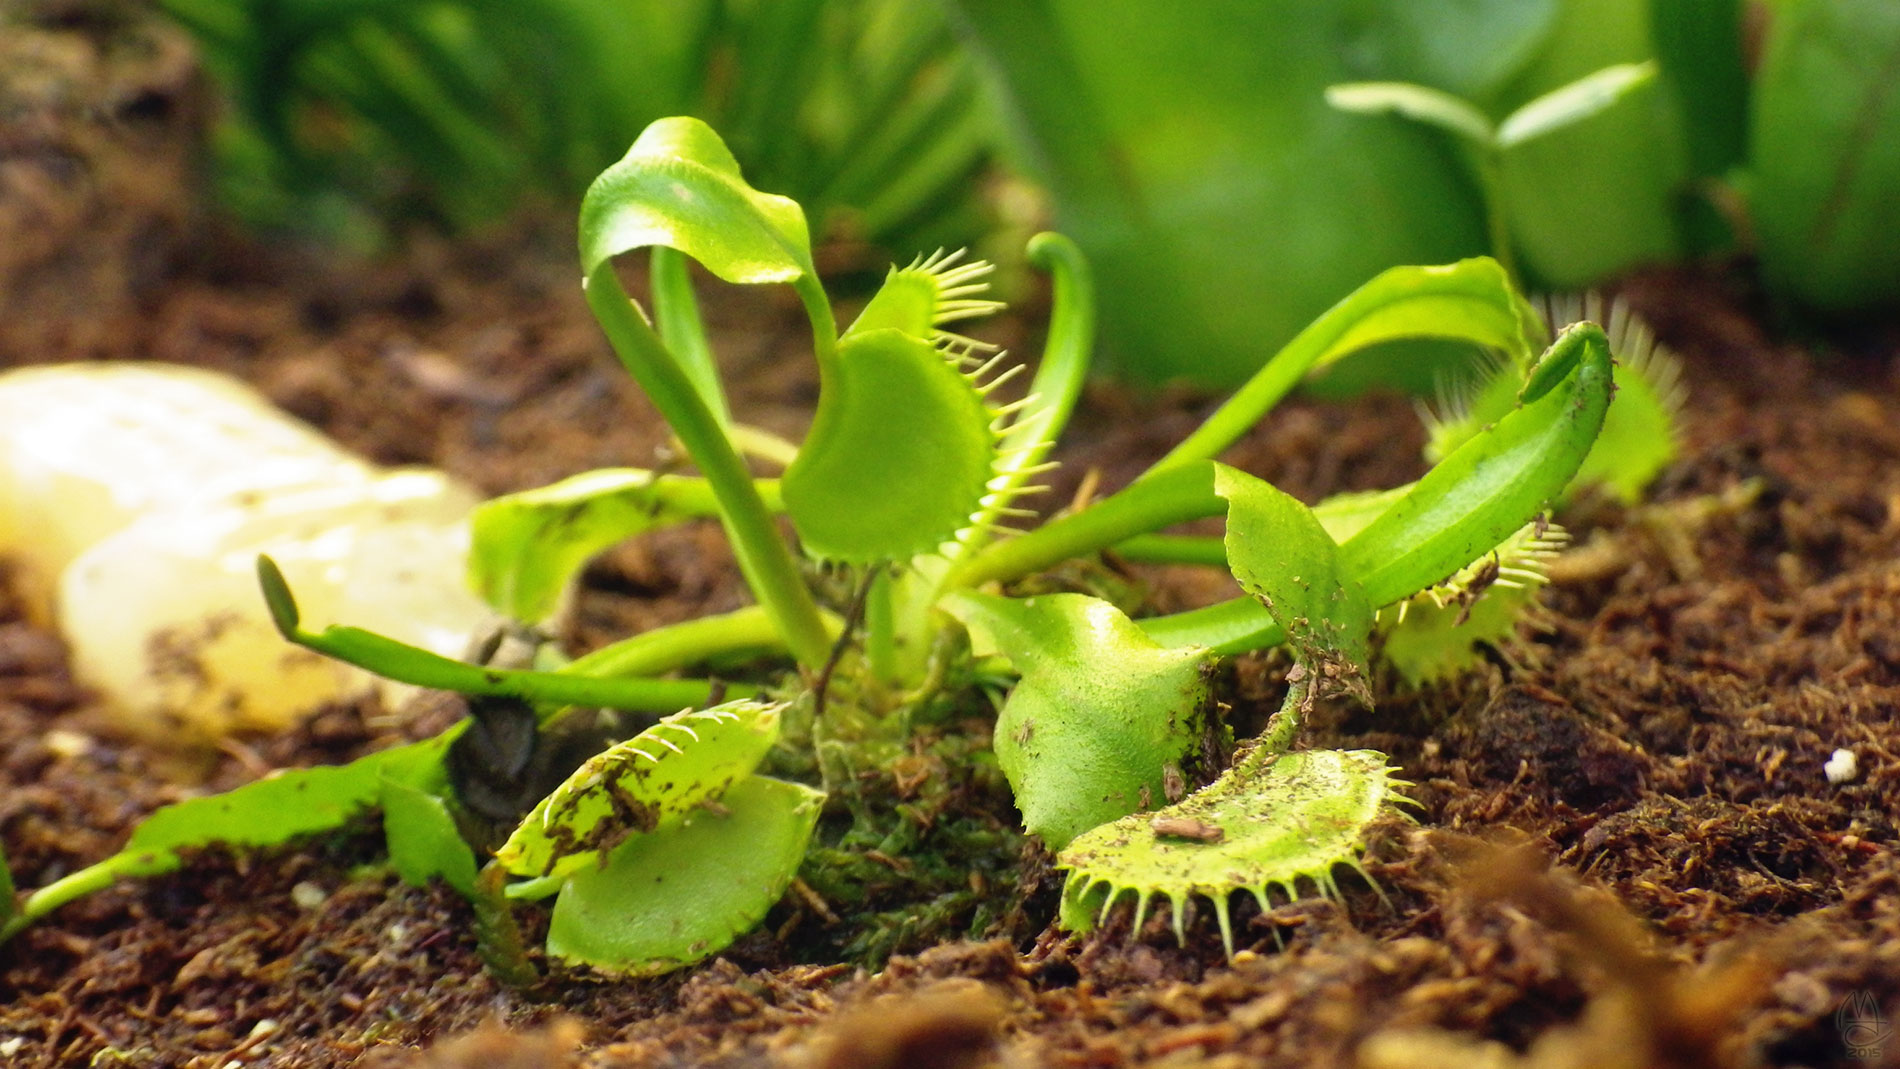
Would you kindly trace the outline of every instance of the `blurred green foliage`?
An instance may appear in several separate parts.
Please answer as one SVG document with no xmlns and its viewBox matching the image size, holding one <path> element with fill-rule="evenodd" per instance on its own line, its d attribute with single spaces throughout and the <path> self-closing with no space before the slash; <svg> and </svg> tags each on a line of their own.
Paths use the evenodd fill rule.
<svg viewBox="0 0 1900 1069">
<path fill-rule="evenodd" d="M 1633 267 L 1747 245 L 1753 228 L 1766 279 L 1779 295 L 1820 311 L 1868 311 L 1900 300 L 1900 244 L 1884 239 L 1900 189 L 1900 5 L 1882 0 L 1488 0 L 1216 0 L 1175 8 L 1132 0 L 952 0 L 965 30 L 1005 87 L 1020 164 L 1052 189 L 1059 221 L 1095 258 L 1104 296 L 1104 340 L 1126 376 L 1232 385 L 1306 321 L 1381 268 L 1469 255 L 1505 240 L 1528 285 L 1559 290 L 1587 287 Z M 1410 82 L 1464 100 L 1492 124 L 1554 90 L 1608 68 L 1654 61 L 1660 75 L 1578 122 L 1505 146 L 1477 169 L 1459 138 L 1394 117 L 1331 114 L 1322 100 L 1327 86 L 1348 81 Z M 1745 40 L 1752 28 L 1766 45 L 1752 86 Z M 1488 236 L 1481 186 L 1494 191 Z M 1416 349 L 1395 363 L 1419 365 Z"/>
<path fill-rule="evenodd" d="M 895 0 L 160 0 L 165 10 L 192 30 L 233 103 L 218 139 L 222 195 L 238 215 L 255 224 L 372 240 L 389 219 L 422 217 L 459 228 L 493 218 L 534 190 L 571 200 L 656 117 L 687 113 L 718 123 L 761 184 L 810 205 L 820 230 L 921 248 L 981 231 L 977 176 L 989 159 L 990 122 L 971 69 L 936 8 Z"/>
<path fill-rule="evenodd" d="M 987 177 L 996 145 L 1051 196 L 1056 218 L 1097 264 L 1107 366 L 1130 379 L 1232 385 L 1330 304 L 1385 267 L 1495 252 L 1537 289 L 1581 289 L 1639 265 L 1740 248 L 1758 252 L 1765 281 L 1790 302 L 1828 313 L 1866 312 L 1900 301 L 1900 244 L 1884 239 L 1900 187 L 1900 3 L 1875 0 L 1218 0 L 1169 7 L 1142 0 L 159 0 L 197 35 L 233 102 L 219 137 L 223 198 L 247 221 L 373 243 L 394 220 L 422 217 L 460 228 L 494 217 L 534 191 L 570 199 L 656 116 L 686 113 L 717 124 L 757 184 L 807 204 L 819 236 L 918 248 L 979 244 L 1000 215 L 1036 215 L 1016 202 L 1001 208 Z M 1351 81 L 1408 82 L 1458 98 L 1491 124 L 1592 71 L 1652 62 L 1660 74 L 1582 120 L 1475 158 L 1466 139 L 1395 117 L 1342 113 L 1326 104 L 1327 87 Z M 1375 376 L 1429 388 L 1436 364 L 1418 348 L 1360 358 Z M 1365 373 L 1342 365 L 1334 379 L 1360 381 Z"/>
<path fill-rule="evenodd" d="M 1050 187 L 1058 224 L 1089 252 L 1102 294 L 1101 328 L 1112 370 L 1139 379 L 1183 375 L 1209 383 L 1235 384 L 1321 311 L 1383 268 L 1396 263 L 1444 263 L 1484 248 L 1476 197 L 1445 147 L 1421 130 L 1383 129 L 1327 107 L 1324 87 L 1369 73 L 1366 35 L 1379 21 L 1355 19 L 1344 5 L 1277 0 L 1168 6 L 1133 0 L 960 0 L 973 39 L 1007 85 L 1011 125 L 1023 168 Z"/>
<path fill-rule="evenodd" d="M 1849 313 L 1900 307 L 1900 72 L 1900 4 L 1886 0 L 1789 0 L 1776 4 L 1755 86 L 1746 190 L 1765 279 L 1774 290 L 1824 312 Z"/>
<path fill-rule="evenodd" d="M 1056 193 L 1059 220 L 1095 257 L 1105 296 L 1104 332 L 1132 377 L 1231 384 L 1304 323 L 1369 276 L 1392 264 L 1442 261 L 1486 249 L 1480 194 L 1456 146 L 1400 120 L 1336 114 L 1323 100 L 1328 85 L 1366 79 L 1409 81 L 1457 94 L 1495 117 L 1597 68 L 1649 57 L 1645 0 L 1359 0 L 1335 5 L 1279 0 L 1217 2 L 1168 9 L 1135 0 L 959 0 L 968 28 L 1008 85 L 1026 165 Z M 1590 121 L 1504 154 L 1503 203 L 1527 276 L 1545 286 L 1576 286 L 1643 260 L 1671 257 L 1681 248 L 1669 205 L 1682 167 L 1656 147 L 1669 142 L 1654 94 L 1639 94 Z"/>
</svg>

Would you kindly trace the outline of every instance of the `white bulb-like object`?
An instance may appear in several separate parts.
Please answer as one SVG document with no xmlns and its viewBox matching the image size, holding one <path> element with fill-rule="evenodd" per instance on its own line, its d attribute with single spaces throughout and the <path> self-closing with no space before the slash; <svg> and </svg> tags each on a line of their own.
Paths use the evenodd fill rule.
<svg viewBox="0 0 1900 1069">
<path fill-rule="evenodd" d="M 28 368 L 0 374 L 0 554 L 11 559 L 30 614 L 39 622 L 56 621 L 67 639 L 76 677 L 98 691 L 127 732 L 149 738 L 200 744 L 239 730 L 280 730 L 326 702 L 355 697 L 377 684 L 370 676 L 284 642 L 270 623 L 255 577 L 256 557 L 267 552 L 283 566 L 309 627 L 353 623 L 451 657 L 492 614 L 465 586 L 466 517 L 477 495 L 437 471 L 378 469 L 279 410 L 247 386 L 212 372 L 158 363 L 94 363 Z"/>
</svg>

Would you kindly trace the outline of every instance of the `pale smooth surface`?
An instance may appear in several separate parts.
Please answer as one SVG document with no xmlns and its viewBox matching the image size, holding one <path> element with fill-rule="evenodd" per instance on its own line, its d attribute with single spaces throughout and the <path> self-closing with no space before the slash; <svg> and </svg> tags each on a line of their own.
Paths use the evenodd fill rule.
<svg viewBox="0 0 1900 1069">
<path fill-rule="evenodd" d="M 375 685 L 370 676 L 285 643 L 270 624 L 254 575 L 257 554 L 272 554 L 290 579 L 309 626 L 349 623 L 457 657 L 490 613 L 465 586 L 466 517 L 476 494 L 437 471 L 377 469 L 276 408 L 247 386 L 214 373 L 168 365 L 106 363 L 29 368 L 0 375 L 0 552 L 14 559 L 32 614 L 57 621 L 68 641 L 77 678 L 100 692 L 122 727 L 134 735 L 186 743 L 208 742 L 236 730 L 278 730 L 327 701 L 354 696 Z"/>
</svg>

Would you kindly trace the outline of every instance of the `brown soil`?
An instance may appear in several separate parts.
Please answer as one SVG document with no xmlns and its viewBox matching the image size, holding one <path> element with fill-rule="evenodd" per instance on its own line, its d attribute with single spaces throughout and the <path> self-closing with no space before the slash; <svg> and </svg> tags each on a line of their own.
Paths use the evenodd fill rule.
<svg viewBox="0 0 1900 1069">
<path fill-rule="evenodd" d="M 726 954 L 683 974 L 643 983 L 558 975 L 523 993 L 497 985 L 476 960 L 468 909 L 451 891 L 410 889 L 377 865 L 375 828 L 277 855 L 200 857 L 180 873 L 95 894 L 0 948 L 0 1057 L 16 1066 L 555 1066 L 577 1045 L 580 1065 L 1068 1066 L 1529 1065 L 1543 1066 L 1900 1065 L 1900 722 L 1900 333 L 1875 328 L 1833 348 L 1778 339 L 1738 269 L 1645 276 L 1624 292 L 1687 363 L 1686 447 L 1645 508 L 1590 507 L 1565 516 L 1581 546 L 1558 566 L 1549 632 L 1460 681 L 1315 726 L 1311 743 L 1380 747 L 1402 765 L 1419 813 L 1382 834 L 1366 865 L 1380 886 L 1243 915 L 1233 962 L 1204 925 L 1179 949 L 1162 921 L 1078 940 L 1049 930 L 1052 879 L 1034 852 L 996 858 L 995 914 L 972 940 L 908 943 L 876 974 L 842 962 L 843 927 L 795 897 Z M 151 145 L 191 144 L 198 83 L 165 52 L 79 19 L 44 35 L 67 83 L 140 102 L 130 111 L 40 97 L 34 149 L 0 156 L 0 366 L 99 358 L 173 360 L 231 371 L 375 460 L 437 464 L 491 492 L 523 488 L 593 466 L 652 462 L 663 437 L 585 315 L 565 233 L 533 225 L 456 243 L 419 238 L 395 261 L 368 268 L 194 230 L 190 151 L 152 155 Z M 179 785 L 179 762 L 103 733 L 56 636 L 30 627 L 0 579 L 0 834 L 20 885 L 33 888 L 108 854 L 153 807 L 283 766 L 338 761 L 387 743 L 372 709 L 328 709 L 291 737 L 245 740 L 197 767 L 203 786 Z M 1414 476 L 1422 437 L 1406 401 L 1374 398 L 1354 404 L 1288 403 L 1228 458 L 1306 499 Z M 615 551 L 592 570 L 577 642 L 739 605 L 744 597 L 715 531 L 691 528 Z M 758 422 L 794 434 L 812 399 L 794 309 L 769 295 L 712 309 L 740 408 Z M 1086 400 L 1065 459 L 1114 486 L 1190 428 L 1204 404 L 1100 391 Z M 1232 698 L 1241 721 L 1276 703 L 1276 669 L 1261 659 L 1238 665 Z M 974 788 L 957 796 L 972 821 L 1008 822 L 1007 799 Z M 1208 596 L 1207 583 L 1163 576 L 1155 600 L 1171 605 Z M 1837 747 L 1858 755 L 1860 778 L 1832 786 L 1821 765 Z M 167 168 L 170 197 L 102 191 Z M 996 328 L 1019 351 L 1034 351 L 1033 326 Z"/>
</svg>

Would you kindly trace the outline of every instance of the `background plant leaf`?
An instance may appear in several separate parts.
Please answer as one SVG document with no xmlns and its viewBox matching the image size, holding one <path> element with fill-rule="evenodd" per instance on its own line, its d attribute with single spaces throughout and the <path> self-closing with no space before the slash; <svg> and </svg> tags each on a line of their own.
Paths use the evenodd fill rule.
<svg viewBox="0 0 1900 1069">
<path fill-rule="evenodd" d="M 1370 53 L 1366 65 L 1384 77 L 1433 86 L 1467 99 L 1485 99 L 1526 66 L 1549 39 L 1561 5 L 1559 0 L 1373 0 L 1362 5 L 1365 36 L 1357 43 Z"/>
<path fill-rule="evenodd" d="M 1589 119 L 1513 145 L 1499 160 L 1504 206 L 1520 269 L 1531 285 L 1546 291 L 1583 289 L 1638 264 L 1676 259 L 1682 251 L 1680 206 L 1688 166 L 1677 115 L 1661 94 L 1639 91 Z M 1506 114 L 1603 68 L 1652 59 L 1651 0 L 1562 0 L 1554 28 L 1533 61 L 1486 105 Z"/>
<path fill-rule="evenodd" d="M 1484 248 L 1480 215 L 1465 178 L 1429 133 L 1338 113 L 1322 99 L 1326 85 L 1384 75 L 1365 67 L 1364 27 L 1354 5 L 1274 2 L 1157 5 L 1148 0 L 958 0 L 974 41 L 1004 78 L 999 87 L 1021 158 L 1054 197 L 1057 225 L 1090 255 L 1102 296 L 1102 362 L 1109 371 L 1148 382 L 1185 378 L 1204 385 L 1234 385 L 1258 368 L 1260 359 L 1365 279 L 1394 263 L 1442 263 Z"/>
<path fill-rule="evenodd" d="M 1835 313 L 1900 305 L 1900 243 L 1894 236 L 1894 206 L 1900 203 L 1900 5 L 1875 0 L 1777 4 L 1758 74 L 1749 136 L 1750 202 L 1765 276 L 1771 284 L 1809 307 Z"/>
<path fill-rule="evenodd" d="M 1500 149 L 1508 149 L 1589 119 L 1606 111 L 1630 95 L 1649 86 L 1657 76 L 1654 62 L 1616 64 L 1594 72 L 1534 99 L 1515 110 L 1497 126 L 1496 141 Z"/>
<path fill-rule="evenodd" d="M 1327 103 L 1340 110 L 1363 114 L 1394 114 L 1433 126 L 1459 137 L 1481 149 L 1488 150 L 1496 137 L 1493 124 L 1480 110 L 1456 96 L 1427 86 L 1401 82 L 1359 82 L 1330 85 L 1325 92 Z"/>
</svg>

